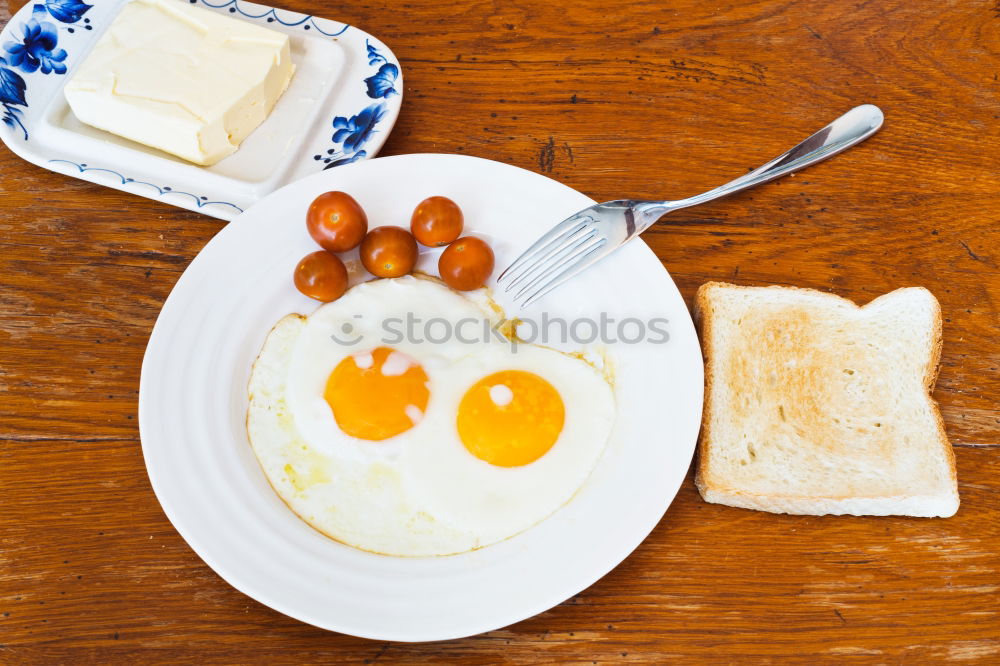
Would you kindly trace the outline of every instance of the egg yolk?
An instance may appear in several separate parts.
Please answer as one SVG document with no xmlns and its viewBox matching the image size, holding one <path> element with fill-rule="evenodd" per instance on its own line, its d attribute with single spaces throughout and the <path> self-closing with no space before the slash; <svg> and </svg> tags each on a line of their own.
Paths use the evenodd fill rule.
<svg viewBox="0 0 1000 666">
<path fill-rule="evenodd" d="M 336 422 L 345 434 L 362 439 L 380 441 L 399 434 L 413 427 L 422 417 L 429 399 L 428 378 L 422 367 L 409 357 L 388 347 L 379 347 L 367 352 L 358 353 L 343 359 L 330 374 L 325 387 L 324 398 L 331 408 Z"/>
<path fill-rule="evenodd" d="M 534 373 L 517 370 L 507 370 L 490 375 L 478 381 L 465 394 L 458 408 L 457 425 L 460 438 L 470 453 L 480 459 L 497 466 L 512 467 L 529 464 L 544 455 L 555 443 L 564 425 L 565 408 L 558 391 L 547 381 Z"/>
</svg>

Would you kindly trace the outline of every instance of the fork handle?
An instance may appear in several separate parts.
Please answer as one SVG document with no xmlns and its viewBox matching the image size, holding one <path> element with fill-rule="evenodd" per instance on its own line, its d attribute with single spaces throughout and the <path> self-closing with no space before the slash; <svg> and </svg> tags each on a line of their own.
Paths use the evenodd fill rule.
<svg viewBox="0 0 1000 666">
<path fill-rule="evenodd" d="M 797 171 L 828 158 L 847 149 L 871 136 L 881 127 L 884 119 L 883 113 L 877 106 L 866 104 L 854 108 L 786 152 L 754 170 L 721 186 L 698 195 L 675 201 L 643 202 L 633 205 L 636 216 L 636 234 L 641 233 L 668 212 L 700 204 L 741 191 Z"/>
</svg>

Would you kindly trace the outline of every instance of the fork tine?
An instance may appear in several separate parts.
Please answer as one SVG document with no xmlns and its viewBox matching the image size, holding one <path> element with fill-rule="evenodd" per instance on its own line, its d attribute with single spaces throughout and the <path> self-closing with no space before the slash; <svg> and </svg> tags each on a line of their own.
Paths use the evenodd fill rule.
<svg viewBox="0 0 1000 666">
<path fill-rule="evenodd" d="M 567 236 L 560 242 L 550 244 L 551 249 L 543 255 L 538 257 L 529 265 L 525 267 L 506 284 L 504 288 L 505 293 L 511 291 L 515 286 L 536 275 L 538 271 L 543 270 L 554 262 L 558 260 L 570 250 L 593 237 L 597 232 L 592 228 L 583 226 Z"/>
<path fill-rule="evenodd" d="M 525 308 L 592 264 L 604 257 L 607 253 L 598 252 L 606 243 L 606 239 L 601 238 L 599 242 L 577 258 L 575 264 L 566 268 L 554 276 L 521 303 L 520 307 Z"/>
<path fill-rule="evenodd" d="M 515 273 L 542 250 L 584 227 L 587 224 L 576 215 L 574 215 L 559 223 L 554 226 L 521 254 L 516 260 L 505 269 L 497 279 L 498 284 L 507 276 Z"/>
<path fill-rule="evenodd" d="M 590 252 L 605 245 L 606 239 L 595 234 L 589 236 L 570 248 L 557 259 L 545 266 L 543 271 L 539 274 L 528 284 L 523 287 L 513 298 L 516 302 L 522 298 L 530 299 L 532 295 L 536 293 L 535 288 L 540 284 L 544 287 L 550 282 L 572 268 L 581 257 L 587 256 Z"/>
<path fill-rule="evenodd" d="M 572 244 L 562 248 L 559 252 L 543 261 L 537 262 L 532 268 L 532 278 L 527 284 L 522 285 L 520 289 L 513 297 L 515 301 L 536 285 L 554 270 L 558 269 L 568 261 L 573 253 L 583 246 L 592 244 L 596 236 L 596 232 L 589 229 L 589 233 Z"/>
</svg>

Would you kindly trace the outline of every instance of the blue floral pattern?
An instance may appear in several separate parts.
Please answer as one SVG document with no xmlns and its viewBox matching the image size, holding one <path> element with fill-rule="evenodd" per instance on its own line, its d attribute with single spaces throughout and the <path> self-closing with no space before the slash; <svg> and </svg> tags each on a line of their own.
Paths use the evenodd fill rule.
<svg viewBox="0 0 1000 666">
<path fill-rule="evenodd" d="M 345 152 L 356 152 L 368 141 L 376 126 L 385 113 L 385 104 L 374 104 L 349 119 L 344 117 L 335 117 L 332 124 L 335 129 L 332 139 L 334 143 L 343 143 Z"/>
<path fill-rule="evenodd" d="M 25 95 L 26 91 L 26 81 L 13 70 L 9 68 L 6 60 L 0 56 L 0 103 L 3 109 L 3 123 L 12 128 L 19 127 L 23 133 L 25 141 L 29 137 L 21 116 L 22 110 L 16 106 L 27 106 Z"/>
<path fill-rule="evenodd" d="M 361 150 L 350 156 L 332 160 L 323 169 L 328 169 L 334 167 L 352 163 L 363 159 L 368 156 L 366 150 Z M 330 153 L 334 153 L 336 151 L 331 150 Z"/>
<path fill-rule="evenodd" d="M 69 24 L 75 23 L 80 20 L 83 16 L 92 6 L 76 0 L 45 0 L 44 9 L 54 18 L 58 21 Z M 34 10 L 37 11 L 38 5 Z"/>
<path fill-rule="evenodd" d="M 64 62 L 67 56 L 66 50 L 58 47 L 58 34 L 56 26 L 51 22 L 37 18 L 37 14 L 46 14 L 43 6 L 36 4 L 34 16 L 22 26 L 23 37 L 21 42 L 8 41 L 2 46 L 6 52 L 6 60 L 10 66 L 19 68 L 23 72 L 29 74 L 39 69 L 44 74 L 65 74 L 67 70 Z"/>
<path fill-rule="evenodd" d="M 26 141 L 29 135 L 22 118 L 23 110 L 16 107 L 27 107 L 27 82 L 15 69 L 29 75 L 40 70 L 43 75 L 53 74 L 64 75 L 67 71 L 66 63 L 67 51 L 59 46 L 58 25 L 47 20 L 49 16 L 61 23 L 70 24 L 77 23 L 92 6 L 77 0 L 44 0 L 44 4 L 35 4 L 32 8 L 32 17 L 21 25 L 21 41 L 8 41 L 3 44 L 3 54 L 0 58 L 0 104 L 3 110 L 2 120 L 8 127 L 20 129 Z M 69 33 L 73 33 L 73 28 L 68 28 Z M 87 25 L 89 31 L 93 26 Z M 83 19 L 89 24 L 89 19 Z"/>
<path fill-rule="evenodd" d="M 381 66 L 376 74 L 363 80 L 366 82 L 368 96 L 374 98 L 385 98 L 397 93 L 394 87 L 395 81 L 398 75 L 398 67 L 390 63 L 386 63 Z"/>
<path fill-rule="evenodd" d="M 26 85 L 25 80 L 12 70 L 7 68 L 8 62 L 4 59 L 0 57 L 0 101 L 7 104 L 27 106 L 25 97 Z"/>
<path fill-rule="evenodd" d="M 316 154 L 313 159 L 325 163 L 324 170 L 351 163 L 367 157 L 367 153 L 363 148 L 375 132 L 379 122 L 387 113 L 386 103 L 378 102 L 367 107 L 354 116 L 336 116 L 332 122 L 334 130 L 332 141 L 337 147 L 326 151 L 326 155 Z M 394 94 L 399 94 L 395 87 L 399 74 L 399 67 L 389 61 L 370 41 L 365 40 L 369 66 L 379 65 L 377 72 L 364 80 L 368 97 L 374 99 L 385 99 Z"/>
<path fill-rule="evenodd" d="M 332 124 L 335 130 L 332 136 L 333 143 L 338 144 L 337 148 L 328 150 L 326 155 L 316 155 L 314 159 L 323 161 L 326 169 L 357 161 L 367 156 L 367 152 L 362 148 L 375 132 L 378 123 L 386 113 L 386 107 L 384 103 L 377 103 L 367 107 L 356 115 L 349 118 L 342 116 L 334 117 Z"/>
<path fill-rule="evenodd" d="M 367 39 L 366 43 L 369 65 L 380 65 L 378 71 L 372 76 L 364 79 L 367 89 L 367 95 L 372 98 L 386 98 L 393 94 L 399 94 L 394 86 L 399 74 L 399 67 L 389 62 Z"/>
</svg>

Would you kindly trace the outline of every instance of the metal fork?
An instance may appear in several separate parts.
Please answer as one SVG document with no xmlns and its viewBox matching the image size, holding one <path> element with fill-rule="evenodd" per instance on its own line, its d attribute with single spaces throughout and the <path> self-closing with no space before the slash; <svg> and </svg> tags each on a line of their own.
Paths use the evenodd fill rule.
<svg viewBox="0 0 1000 666">
<path fill-rule="evenodd" d="M 790 150 L 752 171 L 726 184 L 696 196 L 674 201 L 617 200 L 594 205 L 575 214 L 558 224 L 540 238 L 502 272 L 496 283 L 506 292 L 514 291 L 513 302 L 523 308 L 609 254 L 644 231 L 669 212 L 703 203 L 744 190 L 804 168 L 834 155 L 868 138 L 881 127 L 884 117 L 880 109 L 873 105 L 862 105 L 852 109 Z"/>
</svg>

